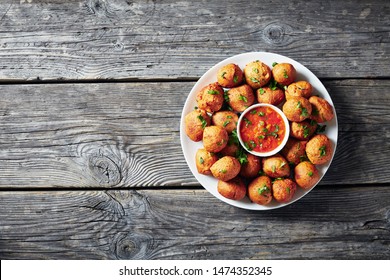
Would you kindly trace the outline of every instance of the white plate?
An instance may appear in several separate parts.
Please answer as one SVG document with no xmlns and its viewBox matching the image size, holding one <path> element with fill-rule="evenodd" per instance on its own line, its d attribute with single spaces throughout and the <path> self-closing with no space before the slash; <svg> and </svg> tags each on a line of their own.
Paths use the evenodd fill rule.
<svg viewBox="0 0 390 280">
<path fill-rule="evenodd" d="M 264 206 L 253 203 L 246 197 L 242 200 L 238 201 L 228 199 L 220 195 L 217 190 L 217 184 L 218 180 L 210 176 L 199 174 L 195 164 L 195 155 L 197 150 L 203 147 L 202 141 L 198 142 L 194 142 L 188 138 L 185 132 L 185 128 L 184 117 L 196 107 L 196 95 L 204 86 L 217 81 L 217 70 L 228 63 L 236 63 L 242 70 L 250 62 L 257 60 L 264 62 L 272 69 L 272 63 L 276 62 L 280 63 L 285 62 L 292 64 L 295 68 L 297 72 L 297 76 L 296 81 L 301 80 L 308 81 L 313 87 L 313 95 L 317 95 L 325 99 L 331 104 L 334 109 L 334 119 L 326 123 L 326 128 L 325 133 L 331 141 L 333 146 L 333 152 L 332 159 L 326 164 L 316 166 L 321 176 L 320 181 L 329 167 L 333 159 L 336 149 L 338 134 L 338 129 L 337 118 L 335 108 L 331 98 L 325 87 L 315 75 L 308 69 L 297 61 L 284 56 L 272 53 L 262 52 L 251 52 L 237 55 L 226 59 L 215 65 L 204 74 L 195 84 L 186 100 L 182 113 L 180 127 L 180 135 L 183 152 L 187 163 L 191 171 L 201 185 L 217 198 L 231 205 L 241 208 L 255 210 L 269 210 L 285 206 L 294 202 L 300 199 L 314 188 L 306 190 L 298 187 L 293 199 L 287 203 L 279 203 L 274 200 L 268 205 Z"/>
</svg>

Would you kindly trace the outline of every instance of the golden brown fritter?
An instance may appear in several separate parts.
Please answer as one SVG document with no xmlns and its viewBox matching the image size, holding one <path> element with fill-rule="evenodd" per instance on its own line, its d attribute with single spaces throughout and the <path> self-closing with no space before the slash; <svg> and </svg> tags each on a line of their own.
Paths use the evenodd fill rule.
<svg viewBox="0 0 390 280">
<path fill-rule="evenodd" d="M 310 102 L 313 109 L 312 112 L 311 119 L 315 120 L 316 122 L 321 123 L 332 120 L 334 117 L 333 109 L 331 105 L 324 99 L 317 96 L 313 96 L 309 98 L 309 102 Z"/>
<path fill-rule="evenodd" d="M 298 185 L 299 186 L 305 189 L 308 189 L 313 187 L 320 180 L 320 176 L 318 171 L 316 167 L 311 163 L 307 161 L 303 161 L 296 166 L 294 170 L 294 176 L 295 180 Z"/>
<path fill-rule="evenodd" d="M 227 93 L 229 106 L 235 111 L 240 112 L 242 112 L 250 106 L 255 102 L 255 97 L 252 89 L 249 85 L 245 84 L 244 85 L 230 89 Z"/>
<path fill-rule="evenodd" d="M 248 189 L 248 193 L 249 199 L 253 202 L 261 205 L 265 205 L 269 204 L 272 200 L 272 184 L 271 179 L 267 176 L 261 176 L 256 178 L 249 184 Z"/>
<path fill-rule="evenodd" d="M 222 88 L 216 83 L 212 83 L 202 88 L 198 93 L 196 97 L 197 104 L 199 109 L 202 109 L 206 111 L 211 113 L 217 111 L 221 109 L 224 101 L 224 92 Z"/>
<path fill-rule="evenodd" d="M 223 128 L 218 126 L 209 126 L 204 129 L 203 138 L 203 144 L 205 149 L 210 152 L 214 152 L 215 153 L 220 151 L 224 148 L 225 148 L 228 142 L 228 135 L 227 131 Z"/>
<path fill-rule="evenodd" d="M 294 82 L 296 77 L 296 70 L 292 64 L 286 63 L 279 63 L 274 66 L 272 70 L 272 74 L 273 76 L 275 81 L 281 85 L 286 86 L 287 86 Z"/>
<path fill-rule="evenodd" d="M 217 189 L 220 194 L 225 197 L 229 199 L 236 200 L 240 200 L 244 198 L 246 194 L 247 190 L 247 188 L 243 180 L 239 177 L 236 177 L 228 181 L 225 181 L 219 180 L 217 185 Z"/>
<path fill-rule="evenodd" d="M 292 180 L 287 178 L 288 179 L 279 179 L 274 181 L 272 187 L 273 196 L 278 202 L 285 203 L 291 201 L 296 191 L 297 187 L 296 183 Z"/>
<path fill-rule="evenodd" d="M 244 70 L 244 74 L 246 82 L 246 83 L 254 89 L 257 89 L 264 86 L 265 85 L 269 82 L 272 76 L 272 73 L 270 68 L 264 63 L 258 60 L 249 63 L 245 66 Z"/>
<path fill-rule="evenodd" d="M 278 154 L 275 155 L 270 157 L 264 158 L 263 159 L 263 170 L 265 174 L 273 178 L 286 177 L 290 175 L 290 168 L 288 163 L 286 159 L 282 156 Z"/>
<path fill-rule="evenodd" d="M 264 103 L 271 104 L 276 106 L 280 104 L 284 101 L 285 97 L 283 90 L 279 88 L 275 88 L 271 89 L 270 87 L 264 87 L 257 89 L 256 93 L 257 99 L 259 103 Z"/>
<path fill-rule="evenodd" d="M 309 140 L 306 146 L 306 152 L 307 156 L 311 163 L 316 164 L 322 164 L 326 163 L 330 161 L 332 157 L 332 151 L 333 151 L 331 143 L 329 139 L 326 135 L 320 134 L 319 135 L 315 135 L 312 139 Z"/>
<path fill-rule="evenodd" d="M 219 85 L 223 87 L 228 88 L 236 87 L 242 84 L 244 78 L 243 73 L 243 72 L 239 66 L 235 64 L 231 63 L 226 65 L 225 65 L 218 70 L 217 75 L 217 80 Z"/>
<path fill-rule="evenodd" d="M 287 88 L 285 92 L 286 98 L 287 99 L 289 99 L 295 97 L 303 97 L 307 99 L 311 97 L 313 90 L 312 86 L 309 82 L 305 81 L 299 81 L 297 82 L 291 83 Z"/>
<path fill-rule="evenodd" d="M 197 169 L 200 174 L 209 175 L 211 175 L 210 167 L 218 160 L 218 158 L 215 153 L 209 152 L 205 149 L 201 148 L 196 153 L 195 157 L 196 165 Z"/>
<path fill-rule="evenodd" d="M 234 178 L 239 174 L 241 166 L 238 160 L 234 157 L 228 156 L 224 156 L 215 163 L 212 165 L 211 170 L 213 176 L 219 180 L 226 181 L 228 181 Z"/>
<path fill-rule="evenodd" d="M 288 100 L 287 100 L 283 106 L 283 112 L 286 116 L 289 121 L 300 122 L 301 122 L 310 117 L 312 111 L 312 107 L 310 103 L 306 98 L 300 97 L 295 97 Z"/>
<path fill-rule="evenodd" d="M 203 136 L 204 130 L 206 126 L 210 125 L 211 120 L 206 111 L 198 109 L 192 111 L 185 116 L 185 131 L 187 136 L 193 141 L 198 142 L 202 140 Z"/>
</svg>

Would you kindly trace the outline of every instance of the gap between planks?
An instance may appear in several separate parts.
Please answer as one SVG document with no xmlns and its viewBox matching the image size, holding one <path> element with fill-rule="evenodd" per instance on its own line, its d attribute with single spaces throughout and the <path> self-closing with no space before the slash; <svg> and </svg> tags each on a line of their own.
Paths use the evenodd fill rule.
<svg viewBox="0 0 390 280">
<path fill-rule="evenodd" d="M 27 187 L 15 188 L 10 188 L 4 187 L 0 188 L 0 192 L 20 192 L 29 191 L 33 192 L 58 191 L 58 192 L 65 191 L 125 191 L 127 190 L 132 191 L 136 191 L 153 190 L 157 191 L 166 190 L 183 190 L 181 191 L 190 190 L 202 190 L 207 191 L 202 186 L 194 185 L 189 185 L 187 186 L 155 186 L 157 187 L 150 186 L 144 187 L 140 186 L 134 187 L 115 187 L 111 188 L 103 187 L 79 188 L 73 187 L 55 187 L 57 186 L 49 187 L 40 187 L 36 188 L 32 187 L 26 188 Z M 376 183 L 372 184 L 345 184 L 341 186 L 339 185 L 320 185 L 315 188 L 330 189 L 334 189 L 361 188 L 376 187 L 385 188 L 389 188 L 389 183 Z"/>
<path fill-rule="evenodd" d="M 165 78 L 139 78 L 117 79 L 72 79 L 44 80 L 40 79 L 32 80 L 0 80 L 0 85 L 18 85 L 41 84 L 87 84 L 94 83 L 98 84 L 107 83 L 154 83 L 158 82 L 163 83 L 170 83 L 193 82 L 197 82 L 201 77 L 184 77 L 182 78 L 171 78 L 173 79 Z M 380 77 L 323 77 L 325 78 L 317 77 L 322 81 L 332 81 L 355 80 L 389 80 L 390 76 Z"/>
</svg>

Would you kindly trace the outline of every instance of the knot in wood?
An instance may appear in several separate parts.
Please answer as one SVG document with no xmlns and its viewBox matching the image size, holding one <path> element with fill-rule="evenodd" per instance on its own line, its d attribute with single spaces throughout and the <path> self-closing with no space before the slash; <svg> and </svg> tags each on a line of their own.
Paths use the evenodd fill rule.
<svg viewBox="0 0 390 280">
<path fill-rule="evenodd" d="M 122 259 L 146 259 L 147 257 L 149 245 L 152 242 L 151 237 L 146 234 L 136 233 L 132 232 L 130 235 L 122 237 L 116 244 L 116 252 L 117 258 Z"/>
<path fill-rule="evenodd" d="M 121 175 L 119 166 L 111 159 L 104 155 L 93 155 L 89 157 L 89 167 L 92 177 L 98 182 L 100 186 L 108 187 L 109 186 L 114 186 L 118 184 L 121 180 Z"/>
<path fill-rule="evenodd" d="M 263 33 L 264 40 L 268 43 L 272 45 L 276 45 L 281 46 L 279 45 L 284 45 L 288 42 L 287 41 L 285 34 L 286 34 L 286 30 L 290 28 L 286 25 L 282 25 L 273 23 L 268 25 L 264 28 Z"/>
<path fill-rule="evenodd" d="M 139 248 L 136 243 L 131 240 L 125 239 L 123 239 L 117 243 L 117 254 L 120 259 L 126 259 L 131 258 L 139 252 Z"/>
<path fill-rule="evenodd" d="M 86 2 L 86 6 L 91 13 L 98 15 L 102 14 L 106 14 L 107 12 L 107 5 L 105 1 L 99 0 L 90 0 Z"/>
</svg>

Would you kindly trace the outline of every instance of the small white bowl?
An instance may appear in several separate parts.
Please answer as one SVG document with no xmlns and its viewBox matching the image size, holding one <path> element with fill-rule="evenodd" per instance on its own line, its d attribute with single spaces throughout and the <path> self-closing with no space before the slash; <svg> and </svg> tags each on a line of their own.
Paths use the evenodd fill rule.
<svg viewBox="0 0 390 280">
<path fill-rule="evenodd" d="M 268 157 L 276 154 L 281 151 L 286 144 L 288 140 L 290 132 L 290 128 L 288 119 L 287 118 L 283 112 L 277 107 L 273 105 L 264 103 L 257 103 L 247 108 L 240 116 L 238 120 L 237 127 L 237 133 L 239 141 L 242 147 L 248 152 L 256 156 L 261 157 Z M 241 138 L 240 128 L 243 119 L 246 114 L 247 113 L 253 109 L 258 108 L 260 107 L 267 107 L 271 108 L 277 112 L 282 118 L 285 125 L 285 134 L 282 143 L 273 150 L 272 151 L 261 153 L 263 152 L 258 152 L 251 150 L 249 150 L 245 147 L 244 142 Z"/>
</svg>

